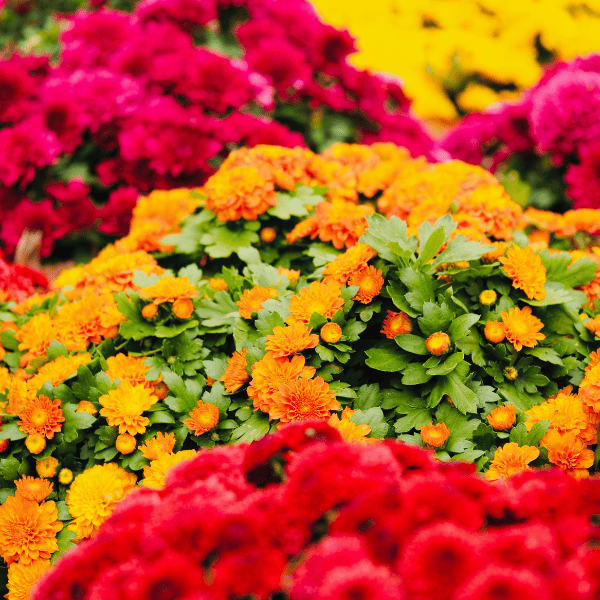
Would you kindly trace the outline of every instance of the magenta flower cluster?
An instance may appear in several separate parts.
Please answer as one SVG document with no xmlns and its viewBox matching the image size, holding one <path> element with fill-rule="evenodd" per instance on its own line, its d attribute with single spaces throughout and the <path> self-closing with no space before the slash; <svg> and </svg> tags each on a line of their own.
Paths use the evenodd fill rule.
<svg viewBox="0 0 600 600">
<path fill-rule="evenodd" d="M 548 69 L 538 83 L 523 94 L 519 102 L 494 106 L 483 114 L 468 115 L 456 128 L 447 135 L 442 145 L 452 156 L 476 164 L 483 164 L 492 170 L 509 159 L 519 155 L 548 155 L 557 172 L 563 173 L 567 196 L 572 200 L 575 208 L 600 208 L 600 54 L 577 58 L 571 62 L 559 62 Z"/>
<path fill-rule="evenodd" d="M 77 12 L 62 35 L 60 61 L 52 65 L 48 58 L 14 56 L 0 64 L 0 237 L 8 254 L 13 252 L 24 228 L 44 231 L 43 256 L 50 254 L 56 239 L 96 225 L 102 234 L 125 235 L 136 198 L 152 190 L 201 185 L 232 148 L 263 143 L 287 146 L 326 144 L 330 140 L 325 128 L 338 117 L 338 140 L 363 142 L 390 141 L 410 148 L 414 154 L 429 154 L 433 143 L 409 113 L 409 102 L 397 82 L 351 67 L 345 58 L 355 50 L 351 35 L 321 22 L 308 0 L 143 0 L 132 14 L 104 8 L 92 13 Z"/>
</svg>

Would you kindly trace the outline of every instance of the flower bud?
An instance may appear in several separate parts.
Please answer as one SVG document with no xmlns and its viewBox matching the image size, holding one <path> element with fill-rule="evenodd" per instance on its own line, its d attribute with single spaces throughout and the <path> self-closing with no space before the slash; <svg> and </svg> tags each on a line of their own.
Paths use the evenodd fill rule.
<svg viewBox="0 0 600 600">
<path fill-rule="evenodd" d="M 450 347 L 450 338 L 446 333 L 442 332 L 436 332 L 429 336 L 426 341 L 426 346 L 430 353 L 434 355 L 441 355 L 447 353 Z"/>
<path fill-rule="evenodd" d="M 142 310 L 142 315 L 146 320 L 150 321 L 154 320 L 157 316 L 159 310 L 157 305 L 153 304 L 147 304 Z"/>
<path fill-rule="evenodd" d="M 36 462 L 36 470 L 39 476 L 45 478 L 51 478 L 55 476 L 59 465 L 59 461 L 53 457 L 49 457 L 47 458 Z"/>
<path fill-rule="evenodd" d="M 340 326 L 335 323 L 331 322 L 326 324 L 321 328 L 320 335 L 321 339 L 325 342 L 335 344 L 341 339 L 342 335 L 342 330 Z"/>
<path fill-rule="evenodd" d="M 61 484 L 66 485 L 70 484 L 72 482 L 73 478 L 73 474 L 71 470 L 66 468 L 63 468 L 59 473 L 58 479 Z"/>
<path fill-rule="evenodd" d="M 260 232 L 260 238 L 263 242 L 268 243 L 273 242 L 276 238 L 276 232 L 274 228 L 268 227 L 264 227 Z"/>
<path fill-rule="evenodd" d="M 445 423 L 439 423 L 434 426 L 431 420 L 428 425 L 422 425 L 420 431 L 423 442 L 428 446 L 434 448 L 439 448 L 443 446 L 450 434 L 450 430 Z"/>
<path fill-rule="evenodd" d="M 484 335 L 487 340 L 495 344 L 502 342 L 506 338 L 505 329 L 503 323 L 499 321 L 488 321 L 485 326 L 484 331 Z"/>
<path fill-rule="evenodd" d="M 479 295 L 479 300 L 482 305 L 490 305 L 495 303 L 497 299 L 497 293 L 493 290 L 485 290 Z"/>
<path fill-rule="evenodd" d="M 116 447 L 118 451 L 122 454 L 129 454 L 133 452 L 136 448 L 137 444 L 136 440 L 134 436 L 127 433 L 123 433 L 118 436 L 116 442 Z"/>
<path fill-rule="evenodd" d="M 387 338 L 394 339 L 397 335 L 411 333 L 412 331 L 412 319 L 404 312 L 393 312 L 388 310 L 387 315 L 383 323 L 383 328 L 380 333 L 385 334 Z"/>
<path fill-rule="evenodd" d="M 28 435 L 25 441 L 25 445 L 31 454 L 38 454 L 42 452 L 46 446 L 46 439 L 43 435 L 39 434 L 32 434 Z"/>
<path fill-rule="evenodd" d="M 178 318 L 184 320 L 190 318 L 194 311 L 194 307 L 191 299 L 187 298 L 179 298 L 172 304 L 172 313 Z"/>
<path fill-rule="evenodd" d="M 506 378 L 510 380 L 514 380 L 518 377 L 518 373 L 517 369 L 511 366 L 504 368 L 504 374 Z"/>
</svg>

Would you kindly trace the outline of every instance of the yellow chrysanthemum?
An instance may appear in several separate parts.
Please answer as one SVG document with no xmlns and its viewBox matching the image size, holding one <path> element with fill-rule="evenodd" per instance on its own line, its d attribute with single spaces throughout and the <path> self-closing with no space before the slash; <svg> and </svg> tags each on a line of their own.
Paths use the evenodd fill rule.
<svg viewBox="0 0 600 600">
<path fill-rule="evenodd" d="M 124 382 L 115 389 L 100 397 L 99 402 L 103 407 L 100 411 L 101 415 L 107 418 L 108 426 L 119 426 L 119 433 L 127 433 L 134 435 L 145 432 L 149 419 L 143 416 L 143 412 L 147 410 L 158 401 L 158 397 L 143 385 L 133 385 L 128 382 Z"/>
<path fill-rule="evenodd" d="M 4 367 L 0 367 L 0 393 L 5 392 L 11 385 L 12 380 L 12 376 L 9 370 Z"/>
<path fill-rule="evenodd" d="M 561 393 L 557 394 L 540 405 L 533 407 L 524 413 L 528 416 L 526 424 L 528 430 L 530 430 L 534 424 L 540 421 L 550 421 L 550 430 L 555 430 L 561 433 L 565 433 L 572 432 L 576 435 L 587 428 L 588 423 L 588 419 L 583 409 L 583 405 L 576 395 Z"/>
<path fill-rule="evenodd" d="M 509 248 L 505 257 L 500 257 L 500 261 L 507 276 L 513 280 L 513 287 L 523 290 L 529 299 L 544 300 L 546 293 L 544 287 L 546 280 L 546 269 L 543 265 L 540 256 L 536 255 L 532 249 L 528 246 L 524 248 L 515 245 Z"/>
<path fill-rule="evenodd" d="M 176 441 L 174 434 L 172 433 L 163 434 L 161 431 L 155 437 L 147 440 L 144 444 L 139 446 L 140 451 L 144 457 L 150 460 L 154 460 L 158 458 L 160 454 L 165 453 L 169 454 L 173 451 Z"/>
<path fill-rule="evenodd" d="M 241 316 L 248 319 L 251 318 L 253 313 L 257 313 L 262 307 L 263 303 L 270 299 L 277 298 L 278 292 L 276 288 L 267 288 L 256 286 L 250 289 L 244 290 L 240 298 L 241 299 L 235 303 L 239 306 L 239 311 Z"/>
<path fill-rule="evenodd" d="M 197 288 L 189 282 L 188 277 L 179 277 L 165 276 L 159 280 L 155 285 L 140 289 L 140 294 L 144 297 L 153 299 L 155 304 L 159 304 L 167 302 L 173 302 L 178 299 L 192 299 L 197 297 L 199 293 Z"/>
<path fill-rule="evenodd" d="M 8 575 L 8 594 L 4 597 L 8 600 L 29 600 L 31 591 L 36 583 L 40 580 L 44 573 L 51 568 L 50 560 L 45 560 L 39 559 L 27 564 L 23 564 L 20 562 L 13 563 L 9 566 Z"/>
<path fill-rule="evenodd" d="M 341 298 L 339 285 L 333 283 L 328 283 L 315 281 L 307 288 L 302 288 L 297 295 L 291 297 L 289 309 L 290 314 L 286 320 L 287 325 L 293 325 L 299 323 L 308 323 L 313 313 L 317 313 L 328 319 L 332 318 L 339 309 L 343 307 L 345 301 Z"/>
<path fill-rule="evenodd" d="M 40 396 L 31 398 L 25 408 L 20 414 L 19 429 L 26 434 L 37 434 L 42 435 L 49 439 L 53 438 L 55 433 L 60 432 L 62 424 L 65 420 L 61 406 L 61 401 L 57 399 L 53 401 L 41 394 Z"/>
<path fill-rule="evenodd" d="M 509 309 L 509 313 L 503 312 L 500 313 L 504 325 L 506 337 L 513 345 L 516 351 L 520 351 L 524 347 L 535 347 L 539 342 L 547 337 L 539 331 L 545 326 L 542 321 L 533 315 L 530 307 L 527 306 L 521 309 L 517 307 Z"/>
<path fill-rule="evenodd" d="M 45 479 L 32 477 L 23 475 L 21 479 L 15 481 L 16 493 L 20 494 L 23 498 L 40 503 L 48 497 L 52 493 L 53 483 Z"/>
<path fill-rule="evenodd" d="M 153 460 L 150 465 L 144 467 L 144 479 L 141 483 L 147 487 L 159 490 L 164 488 L 166 479 L 167 472 L 173 467 L 183 461 L 196 455 L 196 450 L 184 450 L 171 454 L 163 453 L 159 455 L 157 459 Z"/>
<path fill-rule="evenodd" d="M 377 443 L 376 439 L 367 437 L 371 430 L 370 426 L 365 424 L 357 425 L 349 420 L 356 411 L 347 407 L 342 411 L 341 418 L 336 414 L 332 414 L 328 421 L 329 425 L 338 430 L 343 440 L 360 444 L 365 445 Z"/>
<path fill-rule="evenodd" d="M 58 511 L 54 502 L 49 501 L 39 505 L 36 501 L 26 499 L 19 495 L 13 497 L 9 496 L 0 508 L 0 553 L 8 564 L 18 561 L 25 566 L 38 559 L 47 560 L 58 550 L 56 535 L 64 526 L 58 519 Z"/>
<path fill-rule="evenodd" d="M 16 333 L 16 337 L 19 342 L 18 350 L 25 350 L 27 359 L 35 358 L 45 356 L 46 351 L 51 342 L 56 338 L 56 331 L 51 318 L 48 313 L 39 313 L 22 325 Z"/>
<path fill-rule="evenodd" d="M 247 349 L 243 348 L 240 352 L 235 352 L 228 360 L 228 365 L 223 376 L 219 379 L 224 383 L 226 393 L 230 394 L 234 393 L 242 387 L 248 380 L 249 376 L 246 370 L 247 363 L 246 359 Z"/>
<path fill-rule="evenodd" d="M 530 470 L 529 463 L 538 458 L 539 454 L 539 449 L 532 446 L 520 446 L 516 443 L 510 442 L 501 447 L 497 448 L 493 459 L 488 470 L 484 476 L 487 481 L 496 481 L 500 479 L 505 479 L 522 472 Z"/>
<path fill-rule="evenodd" d="M 95 534 L 114 509 L 115 505 L 135 489 L 137 478 L 134 474 L 129 473 L 114 463 L 96 465 L 84 471 L 75 478 L 70 487 L 65 499 L 73 519 L 67 528 L 76 533 L 78 541 L 87 538 Z"/>
<path fill-rule="evenodd" d="M 37 374 L 27 381 L 27 389 L 33 392 L 37 392 L 48 380 L 54 388 L 78 371 L 79 366 L 88 363 L 91 358 L 89 353 L 84 353 L 71 356 L 60 356 L 40 367 Z"/>
</svg>

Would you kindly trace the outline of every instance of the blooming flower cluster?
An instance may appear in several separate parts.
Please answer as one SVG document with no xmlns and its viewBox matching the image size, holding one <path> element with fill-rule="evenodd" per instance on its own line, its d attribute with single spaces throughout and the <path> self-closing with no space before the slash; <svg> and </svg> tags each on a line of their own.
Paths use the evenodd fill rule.
<svg viewBox="0 0 600 600">
<path fill-rule="evenodd" d="M 34 591 L 31 600 L 63 600 L 130 597 L 135 600 L 154 597 L 219 599 L 248 596 L 300 599 L 373 598 L 384 600 L 463 600 L 495 598 L 592 600 L 600 594 L 598 534 L 589 518 L 599 511 L 600 483 L 594 480 L 578 484 L 558 470 L 520 475 L 504 486 L 493 486 L 476 477 L 472 465 L 436 462 L 431 453 L 393 441 L 362 447 L 341 441 L 338 431 L 319 421 L 309 421 L 291 426 L 256 443 L 201 452 L 169 471 L 160 489 L 140 489 L 126 499 L 100 529 L 96 537 L 65 556 Z"/>
<path fill-rule="evenodd" d="M 79 241 L 97 231 L 110 236 L 124 236 L 139 193 L 203 184 L 233 147 L 270 143 L 292 147 L 305 145 L 320 149 L 336 141 L 390 141 L 409 147 L 413 154 L 429 154 L 434 144 L 409 113 L 409 103 L 398 83 L 352 67 L 345 58 L 354 51 L 354 42 L 348 33 L 321 22 L 309 1 L 222 2 L 214 0 L 172 2 L 147 0 L 136 4 L 133 14 L 111 9 L 74 13 L 60 39 L 60 60 L 55 64 L 45 57 L 15 55 L 0 62 L 1 95 L 0 100 L 0 237 L 8 255 L 13 253 L 24 229 L 43 231 L 42 256 L 50 255 L 55 242 L 80 231 Z M 245 183 L 263 189 L 262 181 Z M 235 170 L 226 177 L 240 176 Z"/>
<path fill-rule="evenodd" d="M 494 171 L 507 172 L 522 195 L 538 208 L 568 207 L 569 202 L 576 208 L 598 208 L 600 204 L 600 181 L 598 170 L 600 159 L 597 137 L 600 130 L 600 58 L 599 54 L 591 54 L 568 62 L 559 61 L 545 71 L 542 77 L 514 102 L 498 104 L 482 114 L 469 115 L 443 139 L 442 146 L 454 157 L 475 164 L 482 164 Z"/>
</svg>

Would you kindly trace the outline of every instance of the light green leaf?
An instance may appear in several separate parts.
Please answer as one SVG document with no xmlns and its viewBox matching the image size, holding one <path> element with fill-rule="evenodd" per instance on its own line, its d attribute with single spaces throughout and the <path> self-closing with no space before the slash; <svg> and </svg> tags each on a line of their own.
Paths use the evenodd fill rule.
<svg viewBox="0 0 600 600">
<path fill-rule="evenodd" d="M 494 246 L 484 245 L 478 241 L 467 241 L 464 235 L 460 234 L 457 237 L 449 241 L 445 250 L 438 255 L 431 265 L 433 269 L 441 264 L 475 260 L 479 259 L 482 255 L 493 250 Z"/>
<path fill-rule="evenodd" d="M 288 193 L 276 192 L 277 201 L 277 205 L 271 208 L 267 211 L 270 215 L 287 221 L 291 216 L 303 217 L 308 215 L 308 211 L 305 207 L 302 197 L 297 196 L 293 196 Z M 317 196 L 316 199 L 321 200 L 323 199 Z"/>
<path fill-rule="evenodd" d="M 453 320 L 448 329 L 448 334 L 452 342 L 456 343 L 457 342 L 471 333 L 471 329 L 474 324 L 480 320 L 481 316 L 469 312 L 468 314 L 462 315 Z"/>
</svg>

